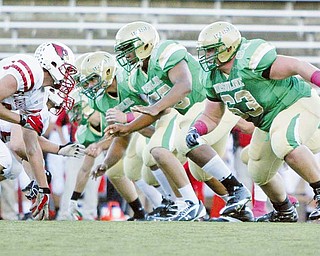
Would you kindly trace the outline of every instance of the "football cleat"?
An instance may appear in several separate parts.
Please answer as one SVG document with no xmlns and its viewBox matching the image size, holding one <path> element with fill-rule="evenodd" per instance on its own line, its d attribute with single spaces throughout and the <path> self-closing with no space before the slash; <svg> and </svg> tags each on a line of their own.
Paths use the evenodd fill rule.
<svg viewBox="0 0 320 256">
<path fill-rule="evenodd" d="M 320 193 L 319 195 L 315 195 L 315 198 L 314 198 L 316 201 L 316 208 L 310 213 L 309 218 L 311 220 L 320 220 Z"/>
<path fill-rule="evenodd" d="M 203 204 L 199 199 L 199 201 L 198 205 L 189 200 L 185 200 L 187 201 L 184 201 L 185 205 L 185 207 L 181 208 L 178 212 L 176 216 L 170 219 L 170 221 L 193 221 L 202 220 L 206 217 L 207 213 L 205 208 Z"/>
<path fill-rule="evenodd" d="M 298 214 L 295 206 L 293 204 L 288 210 L 282 211 L 278 211 L 274 210 L 260 217 L 256 218 L 256 222 L 297 222 L 298 220 Z"/>
<path fill-rule="evenodd" d="M 128 217 L 127 221 L 144 221 L 147 219 L 145 217 L 141 218 L 138 218 L 134 216 L 129 218 Z"/>
<path fill-rule="evenodd" d="M 178 210 L 178 206 L 172 201 L 171 200 L 163 199 L 161 204 L 160 206 L 156 208 L 151 212 L 146 215 L 146 220 L 149 221 L 168 221 L 168 220 L 176 215 Z"/>
<path fill-rule="evenodd" d="M 247 202 L 251 201 L 251 194 L 249 190 L 244 186 L 243 185 L 239 187 L 235 187 L 233 192 L 231 193 L 229 193 L 229 198 L 227 202 L 225 207 L 220 210 L 220 215 L 227 216 L 225 215 L 229 216 L 230 213 L 236 212 L 240 212 L 245 206 Z"/>
<path fill-rule="evenodd" d="M 233 212 L 228 215 L 217 217 L 219 218 L 213 218 L 209 219 L 209 221 L 214 222 L 253 222 L 254 220 L 254 216 L 252 210 L 247 206 L 246 206 L 239 212 Z"/>
<path fill-rule="evenodd" d="M 69 204 L 69 209 L 70 219 L 68 220 L 82 220 L 82 215 L 80 211 L 79 210 L 78 206 L 77 201 L 71 200 Z"/>
</svg>

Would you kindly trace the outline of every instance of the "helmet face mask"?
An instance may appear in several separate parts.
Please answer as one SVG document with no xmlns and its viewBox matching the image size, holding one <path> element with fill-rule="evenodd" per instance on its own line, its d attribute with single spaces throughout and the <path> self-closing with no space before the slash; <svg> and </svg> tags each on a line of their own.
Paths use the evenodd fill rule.
<svg viewBox="0 0 320 256">
<path fill-rule="evenodd" d="M 114 79 L 116 70 L 116 61 L 114 57 L 110 54 L 106 52 L 99 51 L 88 55 L 85 57 L 81 64 L 80 73 L 80 80 L 77 87 L 81 88 L 81 93 L 85 94 L 88 98 L 93 99 L 97 98 L 100 95 L 111 85 Z"/>
<path fill-rule="evenodd" d="M 215 69 L 219 67 L 221 63 L 219 63 L 219 59 L 218 58 L 219 54 L 220 54 L 227 50 L 224 46 L 223 43 L 216 43 L 218 44 L 210 45 L 209 45 L 205 47 L 200 47 L 197 49 L 199 62 L 201 66 L 204 71 L 208 72 Z M 212 54 L 209 52 L 213 52 Z"/>
<path fill-rule="evenodd" d="M 205 27 L 200 33 L 198 39 L 198 47 L 197 47 L 199 62 L 203 70 L 207 72 L 214 70 L 224 65 L 230 61 L 235 55 L 241 43 L 241 35 L 238 29 L 231 24 L 226 22 L 215 22 Z"/>
<path fill-rule="evenodd" d="M 103 85 L 104 81 L 101 81 L 101 76 L 95 73 L 91 73 L 90 75 L 86 76 L 80 76 L 80 80 L 78 84 L 79 87 L 82 88 L 81 92 L 89 98 L 91 99 L 95 99 L 105 91 L 101 90 L 104 86 Z"/>
<path fill-rule="evenodd" d="M 151 24 L 144 22 L 139 21 L 130 23 L 121 28 L 117 33 L 116 38 L 115 51 L 117 54 L 116 58 L 118 62 L 127 72 L 131 72 L 136 67 L 140 66 L 141 62 L 150 56 L 153 49 L 159 42 L 159 35 L 157 31 Z"/>
<path fill-rule="evenodd" d="M 50 112 L 55 115 L 59 115 L 63 110 L 67 110 L 65 111 L 71 110 L 74 104 L 74 99 L 68 95 L 63 93 L 60 91 L 51 87 L 46 87 L 46 89 L 48 93 L 48 102 L 47 104 Z"/>
<path fill-rule="evenodd" d="M 131 72 L 138 64 L 140 60 L 137 56 L 136 53 L 136 49 L 144 45 L 140 38 L 137 37 L 119 44 L 115 46 L 115 51 L 118 52 L 116 58 L 120 66 L 122 66 L 127 72 Z M 131 56 L 128 55 L 131 54 Z"/>
<path fill-rule="evenodd" d="M 53 87 L 60 90 L 62 93 L 69 94 L 76 84 L 73 78 L 77 71 L 73 65 L 74 57 L 73 53 L 70 48 L 63 44 L 58 42 L 48 42 L 40 45 L 36 50 L 34 56 L 38 61 L 41 67 L 49 72 L 54 82 Z"/>
<path fill-rule="evenodd" d="M 79 88 L 76 88 L 76 89 L 72 91 L 71 95 L 74 99 L 74 104 L 73 108 L 68 110 L 67 113 L 71 122 L 80 122 L 80 124 L 85 124 L 87 120 L 94 111 L 89 105 L 87 97 L 81 93 Z"/>
</svg>

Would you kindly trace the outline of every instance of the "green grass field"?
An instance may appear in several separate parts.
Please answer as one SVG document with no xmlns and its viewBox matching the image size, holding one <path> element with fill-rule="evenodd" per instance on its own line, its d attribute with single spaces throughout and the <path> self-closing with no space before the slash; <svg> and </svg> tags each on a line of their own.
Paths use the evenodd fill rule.
<svg viewBox="0 0 320 256">
<path fill-rule="evenodd" d="M 257 256 L 264 255 L 272 256 L 289 255 L 297 255 L 301 256 L 312 255 L 320 255 L 320 225 L 315 223 L 227 223 L 193 222 L 106 222 L 100 221 L 90 222 L 86 221 L 70 222 L 44 221 L 45 222 L 0 221 L 0 255 L 6 256 L 43 255 L 47 256 L 60 255 L 66 256 L 93 255 L 118 255 L 122 256 L 139 255 L 155 256 L 160 255 L 184 255 L 188 256 L 213 255 L 229 255 L 244 256 L 253 255 Z"/>
</svg>

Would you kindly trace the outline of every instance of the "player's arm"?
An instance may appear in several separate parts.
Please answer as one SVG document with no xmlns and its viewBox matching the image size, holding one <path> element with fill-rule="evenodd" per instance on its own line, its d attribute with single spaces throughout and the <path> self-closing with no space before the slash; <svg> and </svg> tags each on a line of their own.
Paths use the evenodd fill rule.
<svg viewBox="0 0 320 256">
<path fill-rule="evenodd" d="M 91 174 L 92 178 L 97 179 L 98 177 L 103 175 L 106 171 L 117 163 L 124 155 L 129 144 L 130 140 L 130 136 L 126 136 L 124 137 L 117 137 L 112 140 L 112 142 L 102 163 L 95 168 Z"/>
<path fill-rule="evenodd" d="M 176 65 L 171 69 L 169 70 L 168 75 L 170 80 L 173 84 L 172 88 L 161 100 L 156 103 L 155 102 L 155 107 L 157 107 L 159 112 L 160 112 L 168 108 L 173 106 L 181 101 L 191 92 L 192 88 L 192 76 L 186 61 L 182 60 Z"/>
<path fill-rule="evenodd" d="M 309 63 L 293 57 L 285 56 L 281 55 L 277 55 L 277 57 L 273 63 L 270 68 L 269 78 L 277 80 L 284 79 L 291 76 L 298 75 L 299 75 L 307 81 L 310 81 L 315 84 L 319 86 L 320 86 L 320 71 L 316 67 Z"/>
<path fill-rule="evenodd" d="M 44 173 L 42 151 L 40 145 L 38 141 L 38 136 L 36 132 L 32 130 L 26 129 L 22 129 L 24 142 L 25 142 L 26 149 L 26 153 L 28 160 L 28 161 L 32 167 L 34 174 L 40 188 L 41 187 L 48 188 L 48 184 Z"/>
<path fill-rule="evenodd" d="M 198 145 L 199 145 L 199 143 L 198 139 L 199 139 L 201 135 L 204 135 L 210 132 L 215 129 L 218 125 L 223 115 L 225 110 L 225 105 L 221 102 L 219 102 L 211 101 L 207 99 L 205 103 L 205 108 L 204 112 L 200 115 L 190 128 L 186 136 L 186 143 L 189 148 L 192 148 Z"/>
<path fill-rule="evenodd" d="M 155 127 L 150 125 L 150 126 L 147 127 L 140 130 L 139 133 L 145 137 L 150 138 L 152 138 L 150 137 L 154 134 L 155 130 Z"/>
<path fill-rule="evenodd" d="M 245 120 L 242 118 L 241 117 L 235 126 L 236 127 L 243 133 L 248 134 L 252 134 L 255 128 L 254 124 L 251 122 L 249 122 Z"/>
<path fill-rule="evenodd" d="M 14 94 L 17 90 L 17 81 L 14 76 L 11 75 L 7 75 L 0 79 L 0 102 Z M 2 103 L 0 103 L 0 119 L 2 119 L 8 121 L 12 123 L 19 124 L 20 120 L 20 115 L 9 110 L 4 107 Z"/>
<path fill-rule="evenodd" d="M 165 112 L 166 111 L 162 112 L 156 116 L 145 114 L 140 115 L 139 117 L 135 119 L 131 122 L 126 124 L 114 124 L 110 125 L 104 130 L 106 138 L 112 137 L 125 136 L 126 136 L 133 132 L 138 131 L 152 124 L 162 116 Z"/>
<path fill-rule="evenodd" d="M 195 123 L 196 124 L 197 122 L 201 122 L 205 124 L 207 128 L 207 132 L 205 133 L 208 133 L 215 129 L 218 125 L 224 113 L 225 109 L 224 103 L 220 102 L 211 101 L 207 99 L 205 101 L 205 108 L 203 112 L 197 119 Z"/>
<path fill-rule="evenodd" d="M 158 115 L 158 114 L 167 109 L 172 107 L 181 101 L 191 92 L 192 88 L 192 76 L 186 61 L 182 60 L 172 68 L 168 72 L 168 76 L 173 85 L 171 89 L 167 94 L 154 104 L 150 106 L 144 107 L 146 106 L 135 106 L 132 110 L 136 111 L 154 116 Z"/>
<path fill-rule="evenodd" d="M 54 143 L 46 138 L 42 136 L 39 136 L 38 139 L 43 152 L 46 153 L 50 153 L 64 156 L 73 157 L 79 158 L 83 156 L 85 152 L 85 148 L 83 145 L 76 143 L 71 143 L 71 142 L 59 145 L 59 144 Z"/>
<path fill-rule="evenodd" d="M 99 156 L 103 150 L 108 150 L 111 144 L 113 139 L 111 138 L 104 138 L 99 141 L 95 143 L 90 144 L 85 150 L 85 154 L 89 156 L 94 157 L 94 158 Z"/>
</svg>

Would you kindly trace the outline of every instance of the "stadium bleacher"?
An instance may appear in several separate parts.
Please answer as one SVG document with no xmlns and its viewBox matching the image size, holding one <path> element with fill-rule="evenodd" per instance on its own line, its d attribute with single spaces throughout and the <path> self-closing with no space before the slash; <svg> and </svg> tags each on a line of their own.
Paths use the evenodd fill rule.
<svg viewBox="0 0 320 256">
<path fill-rule="evenodd" d="M 287 54 L 293 56 L 298 56 L 320 67 L 320 10 L 320 3 L 316 1 L 200 1 L 154 1 L 150 0 L 120 1 L 78 1 L 73 0 L 55 1 L 33 1 L 28 4 L 23 1 L 0 1 L 0 29 L 2 37 L 0 44 L 0 59 L 19 52 L 32 53 L 38 44 L 47 40 L 59 40 L 69 45 L 77 55 L 87 51 L 105 50 L 113 53 L 114 36 L 118 29 L 126 23 L 136 20 L 144 20 L 155 25 L 163 39 L 176 39 L 185 45 L 191 53 L 195 54 L 196 39 L 199 32 L 206 24 L 219 20 L 225 20 L 231 22 L 237 26 L 245 37 L 250 38 L 258 37 L 270 41 L 277 47 L 280 54 Z"/>
</svg>

